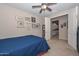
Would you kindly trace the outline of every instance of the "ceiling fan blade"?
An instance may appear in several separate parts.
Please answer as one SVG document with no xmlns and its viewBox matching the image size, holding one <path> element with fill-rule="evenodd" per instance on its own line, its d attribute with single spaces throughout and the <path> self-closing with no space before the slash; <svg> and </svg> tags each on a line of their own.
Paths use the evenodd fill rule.
<svg viewBox="0 0 79 59">
<path fill-rule="evenodd" d="M 46 5 L 51 6 L 51 5 L 55 5 L 57 3 L 46 3 Z"/>
<path fill-rule="evenodd" d="M 39 13 L 42 13 L 42 9 L 41 9 Z"/>
<path fill-rule="evenodd" d="M 42 5 L 38 5 L 36 6 L 32 6 L 32 8 L 40 8 L 41 6 Z"/>
<path fill-rule="evenodd" d="M 48 3 L 43 3 L 40 5 L 46 5 Z"/>
<path fill-rule="evenodd" d="M 53 10 L 47 7 L 46 9 L 49 11 L 51 11 Z"/>
</svg>

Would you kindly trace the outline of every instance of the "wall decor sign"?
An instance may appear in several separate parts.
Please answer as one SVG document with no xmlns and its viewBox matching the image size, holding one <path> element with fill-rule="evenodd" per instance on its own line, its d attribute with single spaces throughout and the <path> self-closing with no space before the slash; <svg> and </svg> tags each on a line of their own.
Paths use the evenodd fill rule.
<svg viewBox="0 0 79 59">
<path fill-rule="evenodd" d="M 63 25 L 61 23 L 61 28 L 63 28 Z"/>
<path fill-rule="evenodd" d="M 66 26 L 66 23 L 62 24 L 65 26 Z"/>
<path fill-rule="evenodd" d="M 36 18 L 35 17 L 31 17 L 31 22 L 36 23 Z"/>
</svg>

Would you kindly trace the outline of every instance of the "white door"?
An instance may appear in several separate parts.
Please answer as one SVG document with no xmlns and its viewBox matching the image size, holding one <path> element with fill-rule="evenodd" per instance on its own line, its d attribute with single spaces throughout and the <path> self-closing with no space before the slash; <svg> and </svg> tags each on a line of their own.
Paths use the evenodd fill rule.
<svg viewBox="0 0 79 59">
<path fill-rule="evenodd" d="M 67 40 L 68 31 L 67 26 L 67 18 L 62 18 L 64 19 L 59 20 L 59 39 Z"/>
<path fill-rule="evenodd" d="M 51 37 L 51 33 L 50 35 L 51 32 L 50 23 L 51 25 L 50 18 L 45 17 L 45 36 L 46 40 L 49 40 Z"/>
</svg>

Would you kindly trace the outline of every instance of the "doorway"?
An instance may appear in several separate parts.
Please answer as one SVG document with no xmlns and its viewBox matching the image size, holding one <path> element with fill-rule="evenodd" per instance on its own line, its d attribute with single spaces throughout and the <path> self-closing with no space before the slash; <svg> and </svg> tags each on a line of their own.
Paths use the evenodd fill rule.
<svg viewBox="0 0 79 59">
<path fill-rule="evenodd" d="M 51 20 L 51 37 L 53 38 L 57 38 L 58 40 L 59 36 L 59 20 Z"/>
<path fill-rule="evenodd" d="M 55 38 L 54 37 L 57 39 L 63 40 L 67 40 L 68 42 L 68 15 L 63 15 L 58 17 L 52 18 L 51 19 L 51 38 Z"/>
</svg>

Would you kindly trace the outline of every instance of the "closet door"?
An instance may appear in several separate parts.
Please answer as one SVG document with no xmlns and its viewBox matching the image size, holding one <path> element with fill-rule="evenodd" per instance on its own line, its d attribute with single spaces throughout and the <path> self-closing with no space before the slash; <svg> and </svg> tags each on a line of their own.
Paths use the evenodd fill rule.
<svg viewBox="0 0 79 59">
<path fill-rule="evenodd" d="M 61 19 L 59 21 L 59 39 L 67 40 L 68 38 L 67 39 L 68 33 L 67 22 L 67 18 L 65 17 L 61 17 Z"/>
</svg>

